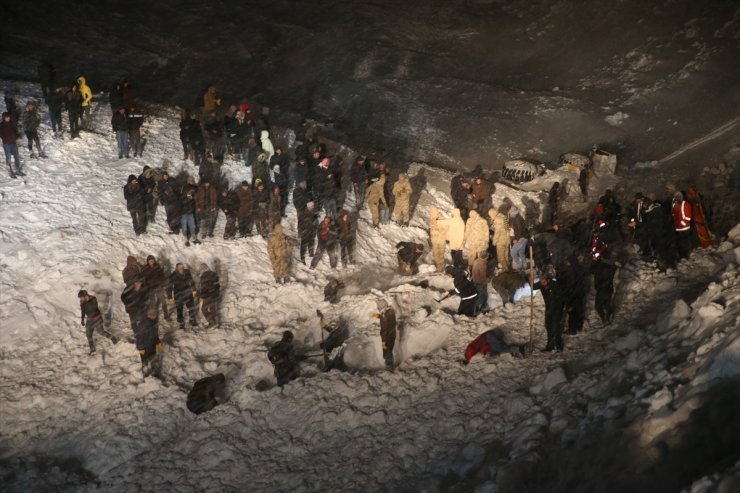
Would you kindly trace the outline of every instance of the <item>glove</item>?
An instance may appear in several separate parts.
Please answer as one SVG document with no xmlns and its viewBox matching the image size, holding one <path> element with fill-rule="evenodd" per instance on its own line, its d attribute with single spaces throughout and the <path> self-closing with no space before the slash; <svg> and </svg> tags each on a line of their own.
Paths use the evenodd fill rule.
<svg viewBox="0 0 740 493">
<path fill-rule="evenodd" d="M 162 351 L 164 346 L 162 342 L 160 341 L 161 342 L 157 342 L 155 347 L 157 352 L 161 352 Z"/>
<path fill-rule="evenodd" d="M 387 343 L 383 342 L 382 346 L 384 351 L 388 350 L 388 346 Z"/>
<path fill-rule="evenodd" d="M 192 292 L 192 297 L 196 297 L 196 293 L 197 293 L 194 289 Z"/>
<path fill-rule="evenodd" d="M 174 296 L 172 299 L 171 297 L 168 301 L 169 304 L 174 304 L 175 302 Z"/>
<path fill-rule="evenodd" d="M 380 314 L 378 313 L 373 313 L 371 316 L 371 318 L 378 318 L 378 319 L 380 318 Z"/>
</svg>

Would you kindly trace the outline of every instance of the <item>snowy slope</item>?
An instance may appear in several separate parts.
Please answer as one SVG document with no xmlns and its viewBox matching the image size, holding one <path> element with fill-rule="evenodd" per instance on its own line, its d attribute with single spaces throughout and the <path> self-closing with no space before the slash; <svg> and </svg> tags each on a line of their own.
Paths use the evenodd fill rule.
<svg viewBox="0 0 740 493">
<path fill-rule="evenodd" d="M 394 245 L 398 240 L 426 241 L 427 206 L 435 204 L 445 213 L 452 207 L 446 192 L 450 175 L 415 164 L 410 175 L 424 171 L 428 181 L 409 229 L 390 225 L 374 231 L 367 210 L 361 213 L 355 266 L 341 271 L 349 293 L 335 306 L 323 302 L 323 286 L 334 273 L 325 259 L 314 272 L 294 259 L 290 284 L 274 285 L 264 240 L 258 237 L 230 242 L 222 240 L 223 216 L 219 217 L 215 238 L 185 249 L 182 238 L 166 234 L 162 210 L 146 236 L 134 237 L 121 189 L 129 173 L 138 174 L 144 164 L 195 173 L 193 166 L 181 162 L 175 111 L 162 109 L 149 121 L 146 158 L 118 160 L 113 136 L 108 134 L 109 109 L 103 106 L 94 118 L 101 133 L 86 133 L 76 141 L 52 140 L 45 122 L 42 133 L 49 159 L 32 162 L 22 150 L 28 177 L 14 181 L 0 173 L 0 316 L 4 322 L 0 335 L 0 471 L 5 491 L 34 491 L 53 486 L 61 491 L 399 491 L 419 491 L 433 488 L 449 473 L 461 479 L 485 465 L 490 443 L 508 443 L 514 458 L 534 450 L 550 433 L 559 433 L 581 418 L 571 405 L 577 398 L 580 408 L 599 405 L 610 391 L 612 365 L 628 364 L 637 371 L 673 337 L 670 329 L 683 326 L 684 336 L 702 347 L 697 385 L 711 385 L 712 375 L 737 376 L 737 335 L 726 318 L 737 309 L 737 235 L 722 254 L 700 252 L 666 276 L 641 263 L 628 264 L 620 274 L 617 322 L 604 331 L 590 318 L 585 335 L 568 338 L 565 353 L 517 359 L 509 355 L 458 364 L 467 343 L 484 330 L 502 326 L 509 344 L 525 344 L 529 333 L 529 304 L 506 304 L 475 320 L 449 315 L 438 308 L 455 308 L 454 299 L 438 305 L 439 291 L 417 287 L 395 275 Z M 165 381 L 141 379 L 139 361 L 120 299 L 121 273 L 127 254 L 143 260 L 150 253 L 169 266 L 184 260 L 196 273 L 203 262 L 218 270 L 223 285 L 222 327 L 175 333 L 176 323 L 162 321 L 160 331 L 166 334 Z M 345 357 L 352 371 L 321 373 L 309 359 L 302 368 L 304 377 L 281 388 L 255 389 L 262 382 L 275 382 L 266 354 L 266 342 L 275 342 L 286 327 L 294 331 L 299 345 L 316 350 L 320 337 L 315 309 L 320 307 L 330 321 L 342 318 L 351 330 Z M 692 313 L 707 314 L 693 330 L 686 315 L 655 335 L 644 329 L 655 323 L 655 300 L 670 309 L 677 292 L 698 292 L 719 275 L 727 304 L 722 310 L 700 300 Z M 88 357 L 76 293 L 81 287 L 92 291 L 112 313 L 111 331 L 125 339 L 116 345 L 101 340 L 97 354 Z M 393 302 L 403 323 L 395 358 L 402 363 L 395 373 L 384 372 L 377 321 L 370 316 L 380 295 Z M 195 380 L 218 371 L 226 373 L 228 402 L 197 418 L 185 408 L 185 393 Z M 429 278 L 433 288 L 449 288 L 449 281 L 426 264 L 412 281 Z M 600 369 L 585 373 L 578 385 L 564 368 L 580 362 Z M 544 346 L 541 299 L 534 299 L 538 347 Z M 246 178 L 247 169 L 227 160 L 227 175 L 234 181 Z M 519 203 L 523 193 L 500 186 L 493 200 L 497 203 L 506 196 Z M 642 400 L 671 375 L 645 374 L 651 384 Z M 295 234 L 295 210 L 288 208 L 288 233 Z M 646 349 L 625 359 L 641 343 Z M 494 481 L 495 473 L 480 480 Z"/>
</svg>

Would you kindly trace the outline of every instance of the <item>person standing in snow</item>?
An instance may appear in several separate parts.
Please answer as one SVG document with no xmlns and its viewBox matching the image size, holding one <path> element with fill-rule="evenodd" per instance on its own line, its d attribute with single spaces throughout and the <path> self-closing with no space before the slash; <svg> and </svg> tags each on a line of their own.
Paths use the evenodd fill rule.
<svg viewBox="0 0 740 493">
<path fill-rule="evenodd" d="M 220 285 L 218 275 L 205 264 L 201 264 L 201 268 L 200 283 L 198 291 L 198 295 L 202 302 L 201 312 L 211 327 L 219 325 L 219 308 L 218 304 L 220 297 Z"/>
<path fill-rule="evenodd" d="M 279 213 L 281 217 L 287 217 L 285 212 L 288 203 L 289 185 L 287 174 L 283 173 L 281 166 L 277 164 L 273 166 L 273 175 L 271 179 L 271 185 L 273 189 L 279 189 Z M 278 155 L 272 156 L 277 157 Z"/>
<path fill-rule="evenodd" d="M 149 291 L 150 301 L 151 307 L 158 311 L 160 307 L 166 320 L 170 319 L 167 305 L 165 274 L 161 265 L 157 263 L 156 258 L 152 255 L 147 256 L 147 262 L 141 270 L 140 274 L 144 279 Z"/>
<path fill-rule="evenodd" d="M 437 272 L 443 272 L 445 264 L 446 232 L 446 230 L 442 222 L 439 221 L 439 212 L 435 206 L 430 206 L 430 240 L 432 248 L 432 254 L 436 269 Z"/>
<path fill-rule="evenodd" d="M 37 157 L 33 152 L 33 145 L 35 142 L 39 157 L 45 158 L 46 156 L 41 146 L 38 131 L 41 120 L 36 104 L 29 101 L 26 105 L 26 110 L 23 116 L 22 123 L 23 129 L 28 141 L 28 147 L 31 158 Z"/>
<path fill-rule="evenodd" d="M 70 128 L 70 138 L 73 139 L 79 137 L 80 127 L 80 123 L 82 112 L 82 97 L 79 91 L 79 88 L 77 84 L 73 84 L 66 95 L 66 103 Z"/>
<path fill-rule="evenodd" d="M 252 206 L 253 201 L 252 190 L 250 189 L 248 181 L 242 181 L 240 186 L 235 190 L 239 205 L 237 216 L 239 233 L 241 238 L 252 235 L 252 215 L 253 211 Z"/>
<path fill-rule="evenodd" d="M 366 186 L 367 174 L 365 167 L 365 160 L 362 156 L 358 156 L 354 165 L 350 170 L 350 178 L 352 183 L 356 207 L 358 211 L 364 202 L 364 198 Z"/>
<path fill-rule="evenodd" d="M 446 266 L 445 271 L 446 275 L 453 278 L 454 288 L 448 292 L 447 297 L 456 295 L 460 297 L 460 303 L 457 312 L 458 315 L 466 315 L 470 317 L 475 317 L 476 313 L 476 300 L 478 292 L 475 286 L 470 280 L 464 270 L 450 266 Z"/>
<path fill-rule="evenodd" d="M 196 200 L 197 186 L 194 177 L 188 176 L 186 183 L 182 185 L 178 193 L 179 199 L 181 218 L 181 231 L 186 240 L 185 246 L 190 246 L 190 238 L 193 237 L 195 244 L 200 244 L 198 237 L 198 231 L 196 227 L 195 215 L 196 211 Z"/>
<path fill-rule="evenodd" d="M 236 239 L 237 223 L 239 207 L 239 203 L 237 195 L 235 191 L 230 191 L 226 188 L 224 188 L 218 198 L 217 201 L 218 206 L 225 215 L 226 221 L 223 238 L 226 239 Z"/>
<path fill-rule="evenodd" d="M 253 204 L 256 210 L 255 215 L 257 231 L 263 238 L 267 238 L 268 234 L 268 209 L 270 201 L 270 195 L 268 191 L 265 187 L 265 182 L 261 179 L 257 179 L 255 182 L 255 186 L 253 192 Z"/>
<path fill-rule="evenodd" d="M 616 268 L 609 258 L 608 244 L 601 239 L 598 231 L 593 234 L 591 249 L 591 266 L 590 270 L 594 280 L 594 287 L 596 292 L 595 299 L 595 308 L 601 320 L 604 325 L 611 323 L 613 316 L 613 299 L 614 287 L 613 282 Z"/>
<path fill-rule="evenodd" d="M 529 233 L 524 219 L 516 206 L 511 206 L 508 212 L 510 229 L 510 233 L 514 233 L 510 236 L 511 244 L 511 251 L 510 249 L 512 268 L 515 270 L 521 270 L 526 268 L 527 264 L 527 250 Z"/>
<path fill-rule="evenodd" d="M 268 252 L 273 269 L 274 276 L 277 283 L 284 284 L 288 282 L 289 271 L 290 267 L 290 261 L 292 257 L 292 245 L 290 239 L 285 235 L 281 224 L 276 224 L 273 230 L 269 235 L 267 244 Z"/>
<path fill-rule="evenodd" d="M 63 131 L 62 120 L 62 113 L 65 100 L 64 92 L 62 88 L 56 88 L 46 96 L 46 102 L 49 109 L 49 114 L 52 128 L 55 138 L 61 136 Z"/>
<path fill-rule="evenodd" d="M 451 190 L 450 192 L 453 203 L 459 211 L 463 221 L 467 220 L 470 207 L 470 200 L 471 188 L 469 182 L 461 175 L 457 175 L 451 179 Z"/>
<path fill-rule="evenodd" d="M 119 159 L 123 159 L 123 157 L 129 158 L 129 136 L 128 125 L 129 125 L 127 116 L 125 112 L 125 108 L 121 107 L 117 112 L 113 114 L 111 121 L 112 129 L 115 134 L 118 148 Z"/>
<path fill-rule="evenodd" d="M 317 203 L 317 207 L 319 211 L 323 209 L 327 215 L 335 216 L 337 211 L 336 206 L 336 183 L 334 179 L 333 171 L 330 166 L 330 159 L 326 157 L 321 160 L 319 166 L 315 169 L 314 184 L 314 191 Z"/>
<path fill-rule="evenodd" d="M 705 209 L 703 196 L 699 193 L 696 185 L 691 185 L 686 194 L 687 201 L 691 204 L 692 216 L 692 245 L 703 248 L 710 248 L 713 244 L 714 236 L 710 229 L 711 209 L 708 213 Z"/>
<path fill-rule="evenodd" d="M 297 220 L 297 229 L 300 240 L 300 257 L 301 261 L 305 266 L 305 256 L 308 251 L 309 257 L 314 257 L 314 247 L 317 234 L 318 224 L 318 216 L 315 211 L 315 206 L 313 202 L 308 202 L 305 210 L 299 210 Z"/>
<path fill-rule="evenodd" d="M 213 237 L 213 233 L 217 217 L 217 191 L 211 187 L 210 180 L 205 179 L 197 189 L 195 196 L 196 208 L 196 212 L 198 219 L 198 228 L 203 238 L 208 237 Z"/>
<path fill-rule="evenodd" d="M 338 237 L 338 230 L 335 223 L 329 215 L 325 215 L 318 228 L 317 235 L 317 248 L 309 269 L 315 269 L 323 256 L 324 252 L 328 252 L 331 269 L 336 268 L 337 264 L 336 245 Z"/>
<path fill-rule="evenodd" d="M 272 346 L 268 352 L 268 359 L 273 364 L 275 377 L 277 378 L 277 385 L 281 387 L 290 381 L 296 379 L 299 375 L 297 360 L 292 343 L 293 339 L 293 333 L 287 329 L 283 334 L 281 341 Z"/>
<path fill-rule="evenodd" d="M 689 258 L 691 250 L 691 228 L 692 208 L 691 203 L 685 200 L 682 192 L 676 191 L 673 198 L 672 207 L 673 224 L 675 232 L 676 245 L 679 259 L 685 259 Z"/>
<path fill-rule="evenodd" d="M 573 335 L 581 331 L 583 328 L 585 312 L 585 298 L 587 293 L 586 274 L 578 259 L 574 254 L 566 259 L 566 262 L 557 269 L 558 281 L 562 289 L 565 313 L 567 313 L 568 323 L 568 329 L 566 333 Z"/>
<path fill-rule="evenodd" d="M 141 272 L 141 268 L 138 263 L 136 257 L 129 255 L 127 258 L 127 262 L 126 266 L 122 271 L 122 276 L 125 286 L 127 287 L 133 283 L 135 279 L 139 277 Z"/>
<path fill-rule="evenodd" d="M 129 316 L 132 330 L 135 334 L 139 323 L 145 318 L 149 303 L 149 294 L 148 290 L 144 285 L 143 277 L 136 277 L 132 283 L 124 288 L 120 299 L 124 303 L 126 311 Z"/>
<path fill-rule="evenodd" d="M 648 235 L 648 241 L 651 248 L 655 255 L 658 267 L 660 271 L 665 272 L 668 267 L 675 267 L 676 258 L 672 242 L 672 219 L 670 213 L 658 201 L 654 201 L 646 196 L 643 200 L 645 224 L 645 229 Z"/>
<path fill-rule="evenodd" d="M 268 163 L 271 158 L 275 153 L 274 147 L 269 137 L 269 132 L 266 130 L 261 130 L 260 137 L 261 147 L 266 156 L 266 159 Z"/>
<path fill-rule="evenodd" d="M 380 299 L 376 302 L 378 309 L 378 313 L 373 314 L 373 317 L 378 318 L 380 322 L 380 334 L 384 361 L 387 370 L 393 371 L 395 367 L 394 362 L 393 351 L 397 335 L 396 326 L 396 318 L 395 311 L 384 299 Z"/>
<path fill-rule="evenodd" d="M 559 214 L 559 207 L 561 199 L 560 182 L 554 182 L 549 192 L 548 197 L 549 217 L 550 221 L 550 225 L 555 224 Z"/>
<path fill-rule="evenodd" d="M 453 264 L 456 268 L 463 268 L 464 264 L 463 255 L 463 247 L 465 243 L 465 235 L 466 225 L 461 216 L 461 212 L 458 208 L 452 210 L 452 217 L 445 219 L 438 219 L 438 223 L 440 223 L 442 228 L 446 231 L 446 240 L 450 247 Z"/>
<path fill-rule="evenodd" d="M 145 377 L 152 374 L 160 378 L 161 366 L 153 368 L 154 359 L 158 352 L 162 350 L 162 344 L 159 338 L 158 313 L 155 309 L 151 309 L 146 312 L 146 316 L 138 325 L 135 331 L 135 345 L 141 359 L 143 373 Z"/>
<path fill-rule="evenodd" d="M 380 211 L 379 209 L 381 202 L 387 209 L 388 205 L 385 198 L 384 191 L 386 177 L 383 173 L 377 181 L 368 186 L 366 194 L 366 198 L 372 217 L 373 226 L 378 228 L 380 224 Z"/>
<path fill-rule="evenodd" d="M 643 258 L 651 258 L 651 252 L 648 237 L 648 233 L 645 227 L 645 216 L 644 195 L 639 192 L 635 194 L 632 204 L 628 207 L 628 220 L 627 227 L 632 230 L 632 239 L 639 247 L 640 253 Z"/>
<path fill-rule="evenodd" d="M 338 235 L 340 250 L 340 255 L 344 269 L 355 261 L 353 259 L 354 249 L 354 231 L 355 223 L 349 212 L 343 208 L 337 217 L 338 231 Z"/>
<path fill-rule="evenodd" d="M 489 188 L 481 176 L 474 177 L 474 179 L 470 189 L 470 196 L 472 204 L 472 208 L 476 210 L 481 217 L 485 212 L 485 205 L 489 195 Z"/>
<path fill-rule="evenodd" d="M 181 112 L 181 119 L 179 125 L 179 134 L 183 150 L 183 161 L 191 159 L 192 155 L 192 148 L 190 140 L 191 133 L 192 119 L 190 112 L 184 108 Z"/>
<path fill-rule="evenodd" d="M 545 302 L 545 326 L 547 333 L 547 343 L 545 351 L 552 351 L 556 349 L 563 352 L 564 346 L 562 336 L 562 319 L 564 308 L 564 298 L 561 287 L 551 268 L 537 283 L 532 280 L 529 281 L 533 283 L 533 289 L 541 291 Z"/>
<path fill-rule="evenodd" d="M 412 192 L 412 188 L 405 173 L 400 173 L 396 182 L 393 186 L 393 195 L 395 199 L 394 212 L 394 218 L 397 223 L 402 226 L 408 226 L 410 221 L 410 201 Z"/>
<path fill-rule="evenodd" d="M 123 187 L 124 197 L 126 201 L 128 210 L 132 219 L 134 232 L 138 236 L 146 232 L 147 225 L 146 202 L 146 193 L 144 189 L 140 184 L 136 176 L 132 174 L 128 176 L 127 184 Z"/>
<path fill-rule="evenodd" d="M 141 136 L 141 129 L 144 123 L 144 114 L 134 105 L 130 105 L 127 117 L 128 125 L 129 148 L 133 150 L 134 157 L 143 157 L 143 144 Z"/>
<path fill-rule="evenodd" d="M 507 272 L 510 270 L 509 261 L 509 251 L 511 240 L 508 217 L 508 212 L 506 206 L 502 206 L 502 210 L 498 210 L 491 208 L 488 213 L 492 221 L 494 233 L 493 236 L 493 243 L 496 249 L 497 258 L 499 266 L 500 272 Z"/>
<path fill-rule="evenodd" d="M 114 344 L 117 343 L 117 338 L 113 336 L 105 330 L 103 323 L 103 318 L 98 305 L 97 298 L 91 295 L 85 290 L 78 291 L 78 298 L 80 302 L 81 314 L 81 323 L 86 329 L 86 335 L 89 347 L 89 354 L 93 354 L 96 350 L 93 334 L 97 331 L 102 333 L 111 340 Z"/>
<path fill-rule="evenodd" d="M 488 253 L 485 249 L 478 252 L 478 256 L 473 263 L 471 269 L 471 281 L 475 286 L 477 293 L 475 308 L 476 306 L 476 313 L 487 313 L 490 309 L 488 304 L 487 283 Z"/>
<path fill-rule="evenodd" d="M 11 177 L 14 178 L 18 175 L 25 176 L 25 174 L 22 170 L 22 165 L 17 146 L 18 130 L 12 119 L 11 114 L 7 111 L 2 114 L 2 121 L 0 124 L 0 139 L 2 140 L 6 161 L 9 171 Z M 15 160 L 15 171 L 11 165 L 11 157 Z"/>
<path fill-rule="evenodd" d="M 144 190 L 145 194 L 144 198 L 146 210 L 147 222 L 150 223 L 154 223 L 156 214 L 157 202 L 156 192 L 157 190 L 157 184 L 154 170 L 147 165 L 145 165 L 141 174 L 137 179 Z"/>
<path fill-rule="evenodd" d="M 580 190 L 582 196 L 583 202 L 588 202 L 588 190 L 591 174 L 590 170 L 588 166 L 584 166 L 579 173 L 578 179 Z"/>
<path fill-rule="evenodd" d="M 168 298 L 171 303 L 175 304 L 177 321 L 181 330 L 185 329 L 184 307 L 188 308 L 189 319 L 191 327 L 197 327 L 197 307 L 194 300 L 194 296 L 196 292 L 195 283 L 189 269 L 186 269 L 184 263 L 177 263 L 175 271 L 169 276 L 169 284 L 167 292 Z"/>
<path fill-rule="evenodd" d="M 488 222 L 478 214 L 477 210 L 471 210 L 467 221 L 464 227 L 464 242 L 467 249 L 468 265 L 471 266 L 478 257 L 479 251 L 488 251 L 489 239 L 490 235 Z"/>
<path fill-rule="evenodd" d="M 279 187 L 275 187 L 271 189 L 270 197 L 270 201 L 268 207 L 268 226 L 270 230 L 274 229 L 274 226 L 281 223 L 282 216 L 281 215 L 281 195 Z"/>
<path fill-rule="evenodd" d="M 396 244 L 398 267 L 398 273 L 404 275 L 414 275 L 418 273 L 418 267 L 416 263 L 423 253 L 424 251 L 424 247 L 421 243 L 405 242 L 400 242 Z"/>
<path fill-rule="evenodd" d="M 91 116 L 91 106 L 93 95 L 90 87 L 87 85 L 85 77 L 81 76 L 76 80 L 79 86 L 79 91 L 82 99 L 81 104 L 82 111 L 81 116 L 82 121 L 81 126 L 83 130 L 89 131 L 92 125 Z"/>
<path fill-rule="evenodd" d="M 170 229 L 170 234 L 179 234 L 181 226 L 180 200 L 176 190 L 176 185 L 168 172 L 162 172 L 162 177 L 157 186 L 159 200 L 165 209 L 167 223 Z"/>
</svg>

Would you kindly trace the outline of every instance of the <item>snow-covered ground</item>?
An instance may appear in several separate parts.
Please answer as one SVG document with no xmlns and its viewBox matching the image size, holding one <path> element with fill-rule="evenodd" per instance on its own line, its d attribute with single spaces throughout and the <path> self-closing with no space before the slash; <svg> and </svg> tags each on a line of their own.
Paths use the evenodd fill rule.
<svg viewBox="0 0 740 493">
<path fill-rule="evenodd" d="M 616 322 L 604 329 L 590 315 L 583 335 L 567 338 L 564 354 L 536 353 L 525 360 L 508 355 L 475 359 L 465 368 L 459 362 L 467 342 L 488 329 L 502 327 L 510 344 L 524 344 L 529 338 L 530 304 L 504 304 L 492 294 L 493 312 L 473 320 L 446 313 L 457 301 L 435 302 L 450 280 L 435 273 L 427 257 L 414 279 L 395 275 L 394 243 L 402 240 L 426 242 L 429 204 L 449 213 L 448 174 L 418 164 L 411 167 L 412 178 L 423 171 L 427 181 L 409 228 L 388 225 L 373 230 L 367 209 L 360 214 L 355 266 L 335 272 L 326 259 L 312 272 L 294 256 L 290 284 L 275 285 L 264 239 L 258 236 L 234 241 L 221 240 L 224 218 L 220 215 L 215 237 L 187 249 L 181 236 L 167 235 L 163 209 L 145 236 L 135 237 L 121 190 L 129 174 L 139 174 L 144 164 L 197 174 L 192 164 L 182 162 L 175 110 L 162 109 L 149 122 L 145 158 L 118 160 L 107 106 L 103 102 L 94 119 L 99 133 L 84 133 L 78 140 L 53 140 L 46 121 L 41 132 L 49 159 L 32 161 L 22 149 L 27 177 L 15 180 L 0 172 L 0 375 L 0 477 L 5 491 L 431 491 L 450 478 L 473 481 L 479 491 L 496 491 L 497 465 L 491 462 L 491 444 L 507 444 L 508 461 L 527 456 L 555 435 L 574 442 L 589 424 L 626 409 L 635 409 L 635 427 L 646 445 L 673 429 L 718 381 L 740 377 L 740 337 L 738 333 L 740 232 L 737 227 L 718 251 L 697 252 L 675 270 L 661 275 L 651 265 L 632 260 L 619 271 Z M 167 266 L 186 261 L 196 274 L 203 262 L 220 273 L 223 296 L 221 327 L 176 332 L 176 323 L 161 321 L 160 333 L 166 334 L 163 381 L 142 377 L 127 318 L 119 299 L 126 256 L 135 254 L 142 263 L 149 253 Z M 275 382 L 265 349 L 290 327 L 301 347 L 317 351 L 320 338 L 316 307 L 331 320 L 342 319 L 351 330 L 344 357 L 351 371 L 322 373 L 310 359 L 303 364 L 301 378 L 281 388 L 256 389 Z M 111 331 L 124 339 L 116 345 L 102 339 L 95 355 L 89 357 L 76 294 L 82 288 L 92 291 L 112 314 Z M 395 372 L 384 372 L 377 319 L 370 318 L 381 296 L 394 303 L 401 321 Z M 227 376 L 227 402 L 197 417 L 185 408 L 186 391 L 196 380 L 219 371 Z M 537 191 L 530 185 L 527 192 L 496 186 L 495 204 L 507 197 L 523 206 L 522 196 L 538 204 L 547 182 Z M 323 302 L 323 286 L 336 274 L 347 282 L 347 293 L 335 306 Z M 544 346 L 543 302 L 535 297 L 536 347 Z M 247 168 L 227 160 L 225 170 L 232 183 L 247 177 Z M 731 472 L 705 477 L 695 491 L 708 491 Z M 295 236 L 296 213 L 290 205 L 284 225 Z M 412 283 L 429 278 L 430 290 Z"/>
</svg>

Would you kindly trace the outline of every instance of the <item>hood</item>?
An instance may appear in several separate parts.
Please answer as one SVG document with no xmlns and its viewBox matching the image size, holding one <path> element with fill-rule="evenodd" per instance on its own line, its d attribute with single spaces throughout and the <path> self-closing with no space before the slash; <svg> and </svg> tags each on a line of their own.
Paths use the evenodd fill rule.
<svg viewBox="0 0 740 493">
<path fill-rule="evenodd" d="M 474 219 L 472 220 L 478 219 L 479 216 L 477 212 L 478 211 L 472 210 L 469 213 L 469 219 Z"/>
<path fill-rule="evenodd" d="M 458 208 L 454 208 L 452 212 L 452 217 L 455 218 L 460 218 L 461 216 L 460 210 Z"/>
<path fill-rule="evenodd" d="M 259 162 L 263 162 L 266 161 L 267 157 L 268 156 L 264 153 L 260 153 L 262 154 L 259 154 L 258 158 L 257 158 Z"/>
<path fill-rule="evenodd" d="M 190 185 L 195 185 L 196 183 L 195 178 L 193 176 L 189 176 L 187 180 L 187 183 Z"/>
<path fill-rule="evenodd" d="M 434 206 L 430 206 L 429 208 L 430 216 L 431 219 L 436 219 L 439 217 L 439 213 L 438 209 Z"/>
<path fill-rule="evenodd" d="M 155 260 L 155 264 L 156 262 L 156 258 L 152 255 L 148 255 L 146 260 L 148 264 L 149 260 Z"/>
<path fill-rule="evenodd" d="M 129 255 L 127 258 L 127 266 L 132 266 L 130 267 L 136 266 L 137 262 L 136 257 Z"/>
<path fill-rule="evenodd" d="M 264 140 L 269 138 L 269 131 L 265 130 L 262 130 L 260 136 L 261 140 Z"/>
<path fill-rule="evenodd" d="M 80 86 L 82 86 L 86 85 L 86 80 L 84 76 L 81 76 L 77 78 L 77 81 Z"/>
<path fill-rule="evenodd" d="M 400 173 L 397 180 L 402 182 L 406 180 L 407 176 L 405 173 Z"/>
<path fill-rule="evenodd" d="M 207 264 L 203 263 L 201 263 L 200 266 L 200 271 L 202 272 L 206 272 L 210 270 L 209 266 Z"/>
<path fill-rule="evenodd" d="M 133 181 L 137 179 L 137 177 L 135 175 L 131 174 L 128 176 L 127 183 L 129 184 Z"/>
<path fill-rule="evenodd" d="M 491 219 L 495 219 L 499 214 L 499 213 L 495 208 L 491 208 L 490 210 L 489 208 L 488 214 Z"/>
<path fill-rule="evenodd" d="M 143 173 L 143 176 L 147 178 L 151 178 L 154 174 L 154 170 L 152 169 L 145 169 Z"/>
<path fill-rule="evenodd" d="M 273 233 L 276 235 L 282 235 L 283 233 L 283 226 L 280 224 L 276 224 L 273 230 Z"/>
</svg>

